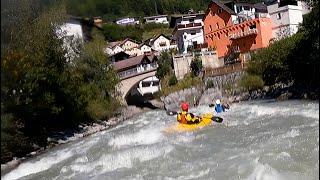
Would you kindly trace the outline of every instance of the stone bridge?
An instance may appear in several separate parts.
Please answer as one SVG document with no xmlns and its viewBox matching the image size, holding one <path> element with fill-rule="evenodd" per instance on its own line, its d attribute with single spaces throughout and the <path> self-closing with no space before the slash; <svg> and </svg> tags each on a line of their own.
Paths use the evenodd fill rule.
<svg viewBox="0 0 320 180">
<path fill-rule="evenodd" d="M 124 101 L 125 103 L 125 99 L 128 94 L 133 87 L 138 83 L 143 80 L 149 77 L 155 76 L 156 72 L 156 68 L 152 68 L 152 69 L 138 73 L 130 75 L 131 76 L 126 76 L 121 78 L 121 82 L 117 85 L 119 91 L 120 91 L 123 103 Z"/>
</svg>

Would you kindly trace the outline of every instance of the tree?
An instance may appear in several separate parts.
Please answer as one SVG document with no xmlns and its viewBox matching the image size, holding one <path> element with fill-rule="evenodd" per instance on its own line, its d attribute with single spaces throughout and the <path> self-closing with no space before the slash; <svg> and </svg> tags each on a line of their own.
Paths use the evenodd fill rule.
<svg viewBox="0 0 320 180">
<path fill-rule="evenodd" d="M 165 51 L 161 53 L 158 62 L 158 66 L 156 74 L 156 77 L 160 79 L 164 78 L 166 75 L 170 74 L 173 68 L 173 60 L 171 54 L 170 55 L 169 51 Z"/>
<path fill-rule="evenodd" d="M 195 57 L 191 62 L 190 66 L 192 73 L 192 74 L 194 77 L 199 75 L 199 74 L 201 71 L 203 67 L 202 62 L 199 56 L 195 56 Z"/>
</svg>

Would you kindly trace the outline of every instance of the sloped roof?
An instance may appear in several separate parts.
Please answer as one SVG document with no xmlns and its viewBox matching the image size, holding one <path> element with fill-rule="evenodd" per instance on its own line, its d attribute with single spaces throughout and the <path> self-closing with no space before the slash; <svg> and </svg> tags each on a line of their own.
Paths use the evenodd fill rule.
<svg viewBox="0 0 320 180">
<path fill-rule="evenodd" d="M 268 12 L 267 9 L 267 5 L 265 3 L 262 2 L 254 4 L 254 8 L 255 8 L 257 12 L 267 13 Z"/>
<path fill-rule="evenodd" d="M 153 54 L 149 54 L 151 55 L 142 55 L 133 57 L 125 60 L 119 61 L 114 63 L 115 70 L 120 71 L 118 70 L 125 69 L 131 67 L 133 67 L 137 65 L 141 64 L 141 63 L 143 59 L 147 59 L 148 61 L 152 62 L 156 60 L 156 56 Z"/>
<path fill-rule="evenodd" d="M 127 39 L 121 41 L 109 42 L 108 46 L 109 48 L 113 48 L 118 45 L 120 46 L 124 44 L 125 42 L 130 41 L 138 44 L 140 44 L 135 41 L 129 38 L 125 38 Z"/>
<path fill-rule="evenodd" d="M 216 4 L 223 9 L 232 15 L 236 15 L 236 13 L 231 9 L 224 4 L 231 2 L 230 1 L 226 1 L 212 0 L 212 2 Z"/>
<path fill-rule="evenodd" d="M 109 48 L 113 48 L 123 42 L 121 41 L 117 41 L 113 42 L 109 42 L 108 45 Z"/>
<path fill-rule="evenodd" d="M 156 40 L 161 36 L 165 37 L 166 39 L 170 40 L 170 38 L 169 38 L 163 34 L 159 34 L 159 35 L 155 37 L 155 38 L 150 41 L 150 44 L 153 44 L 155 40 Z"/>
<path fill-rule="evenodd" d="M 144 45 L 145 45 L 151 48 L 150 44 L 149 46 L 146 42 L 139 44 L 138 48 L 140 48 Z"/>
<path fill-rule="evenodd" d="M 141 56 L 136 56 L 128 59 L 116 62 L 114 64 L 115 69 L 118 70 L 124 69 L 130 67 L 135 66 L 141 63 L 141 62 L 145 57 L 145 55 L 139 55 Z"/>
<path fill-rule="evenodd" d="M 144 17 L 144 19 L 152 18 L 163 17 L 167 17 L 169 15 L 155 15 L 157 16 L 152 16 Z"/>
</svg>

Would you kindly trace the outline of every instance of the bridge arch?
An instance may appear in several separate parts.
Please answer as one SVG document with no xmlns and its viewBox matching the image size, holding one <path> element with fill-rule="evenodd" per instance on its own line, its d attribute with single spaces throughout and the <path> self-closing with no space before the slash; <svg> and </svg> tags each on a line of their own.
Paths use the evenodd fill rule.
<svg viewBox="0 0 320 180">
<path fill-rule="evenodd" d="M 125 78 L 123 78 L 119 84 L 117 86 L 119 91 L 120 91 L 123 102 L 125 102 L 125 99 L 128 94 L 132 88 L 133 87 L 138 83 L 143 80 L 149 77 L 155 76 L 156 72 L 156 70 L 150 70 L 152 71 L 147 71 L 131 77 Z"/>
</svg>

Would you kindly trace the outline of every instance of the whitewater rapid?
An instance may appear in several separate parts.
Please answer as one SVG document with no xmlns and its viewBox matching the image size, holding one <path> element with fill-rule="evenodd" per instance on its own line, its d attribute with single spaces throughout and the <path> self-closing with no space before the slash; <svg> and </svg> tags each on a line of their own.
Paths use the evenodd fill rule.
<svg viewBox="0 0 320 180">
<path fill-rule="evenodd" d="M 194 132 L 166 134 L 163 130 L 175 123 L 175 117 L 166 115 L 164 111 L 158 110 L 152 111 L 136 116 L 109 130 L 97 133 L 89 137 L 53 148 L 49 151 L 21 164 L 15 169 L 1 177 L 5 180 L 18 179 L 78 179 L 119 179 L 123 180 L 158 179 L 172 180 L 179 179 L 201 179 L 206 180 L 211 179 L 282 180 L 319 179 L 319 103 L 314 101 L 304 101 L 298 100 L 277 102 L 273 100 L 264 100 L 238 103 L 232 105 L 229 111 L 218 115 L 224 118 L 224 122 L 220 124 L 214 124 Z M 212 111 L 212 108 L 205 106 L 200 106 L 189 110 L 198 115 Z"/>
</svg>

